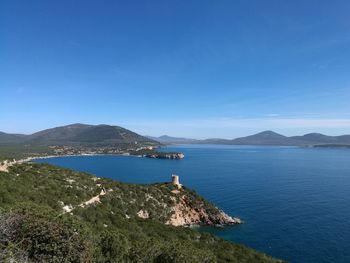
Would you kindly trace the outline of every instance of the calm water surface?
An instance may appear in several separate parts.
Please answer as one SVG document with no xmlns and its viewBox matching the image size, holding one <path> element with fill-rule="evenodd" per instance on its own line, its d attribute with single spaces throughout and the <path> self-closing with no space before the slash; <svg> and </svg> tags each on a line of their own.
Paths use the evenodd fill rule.
<svg viewBox="0 0 350 263">
<path fill-rule="evenodd" d="M 221 229 L 204 228 L 209 231 L 226 239 L 243 244 L 279 258 L 292 262 L 350 262 L 350 149 L 317 149 L 285 147 L 234 146 L 210 145 L 179 145 L 163 149 L 184 152 L 186 157 L 182 160 L 165 160 L 120 156 L 99 156 L 54 158 L 40 161 L 88 172 L 122 181 L 136 183 L 149 183 L 169 181 L 172 173 L 178 174 L 182 183 L 195 190 L 231 215 L 239 217 L 245 221 L 243 225 Z"/>
</svg>

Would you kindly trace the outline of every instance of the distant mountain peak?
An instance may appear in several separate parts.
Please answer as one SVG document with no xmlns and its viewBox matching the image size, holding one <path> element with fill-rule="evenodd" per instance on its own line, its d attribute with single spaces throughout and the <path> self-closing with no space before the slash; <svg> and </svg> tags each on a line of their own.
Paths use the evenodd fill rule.
<svg viewBox="0 0 350 263">
<path fill-rule="evenodd" d="M 292 141 L 287 137 L 270 130 L 267 130 L 256 134 L 245 137 L 243 137 L 232 140 L 232 144 L 236 144 L 245 145 L 243 144 L 252 145 L 291 145 Z"/>
<path fill-rule="evenodd" d="M 272 135 L 280 135 L 282 134 L 278 134 L 278 133 L 271 130 L 267 130 L 260 132 L 253 135 L 259 135 L 263 134 Z"/>
<path fill-rule="evenodd" d="M 89 127 L 94 125 L 79 123 L 72 123 L 74 124 L 70 124 L 56 127 L 54 128 L 67 127 Z"/>
<path fill-rule="evenodd" d="M 261 132 L 251 136 L 260 136 L 275 137 L 287 137 L 283 135 L 270 130 L 266 130 L 266 131 Z"/>
</svg>

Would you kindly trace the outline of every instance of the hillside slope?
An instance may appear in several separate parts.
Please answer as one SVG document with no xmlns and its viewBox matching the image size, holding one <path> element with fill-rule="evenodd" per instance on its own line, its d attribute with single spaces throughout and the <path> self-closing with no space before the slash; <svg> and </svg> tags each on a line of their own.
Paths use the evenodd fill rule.
<svg viewBox="0 0 350 263">
<path fill-rule="evenodd" d="M 141 144 L 144 145 L 158 145 L 160 143 L 124 128 L 118 126 L 102 125 L 72 124 L 69 125 L 48 129 L 34 133 L 30 135 L 21 135 L 0 133 L 0 144 L 10 144 L 38 146 L 67 145 L 79 146 L 98 147 L 123 147 L 129 145 Z"/>
<path fill-rule="evenodd" d="M 124 128 L 118 126 L 102 125 L 71 124 L 73 125 L 70 125 L 49 129 L 35 133 L 26 138 L 26 143 L 37 145 L 79 145 L 102 146 L 115 146 L 128 144 L 143 143 L 156 145 L 158 143 L 154 141 Z"/>
<path fill-rule="evenodd" d="M 192 211 L 205 211 L 205 217 L 197 217 L 198 221 L 193 223 L 217 224 L 222 212 L 192 191 L 185 188 L 179 192 L 173 185 L 165 183 L 149 185 L 140 185 L 126 184 L 107 179 L 99 178 L 86 174 L 48 165 L 25 163 L 11 167 L 8 173 L 0 172 L 0 234 L 0 255 L 4 258 L 16 259 L 27 258 L 34 262 L 60 262 L 64 260 L 70 262 L 278 262 L 268 256 L 210 235 L 189 229 L 170 226 L 166 225 L 175 212 L 174 207 L 181 204 Z"/>
<path fill-rule="evenodd" d="M 0 143 L 7 144 L 15 143 L 20 142 L 26 137 L 26 135 L 18 134 L 10 134 L 2 132 L 0 132 Z"/>
<path fill-rule="evenodd" d="M 350 145 L 350 135 L 332 136 L 328 136 L 323 134 L 317 133 L 311 133 L 301 136 L 294 136 L 290 137 L 291 139 L 296 140 L 302 143 L 303 144 L 313 145 L 322 144 L 342 144 L 346 145 L 346 144 Z"/>
</svg>

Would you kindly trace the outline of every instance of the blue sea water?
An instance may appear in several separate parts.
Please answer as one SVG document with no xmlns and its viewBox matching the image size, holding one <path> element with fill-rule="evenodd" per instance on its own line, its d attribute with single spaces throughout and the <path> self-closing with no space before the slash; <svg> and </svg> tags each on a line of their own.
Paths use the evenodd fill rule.
<svg viewBox="0 0 350 263">
<path fill-rule="evenodd" d="M 297 263 L 308 262 L 350 262 L 350 149 L 325 149 L 285 147 L 235 146 L 211 145 L 180 145 L 162 149 L 166 151 L 181 151 L 186 155 L 184 160 L 165 160 L 120 156 L 103 156 L 61 157 L 37 161 L 45 162 L 127 182 L 138 183 L 149 183 L 169 181 L 172 173 L 180 175 L 181 183 L 192 188 L 231 215 L 241 218 L 245 223 L 241 225 L 221 229 L 209 228 L 203 229 L 229 240 L 243 244 L 278 258 Z"/>
</svg>

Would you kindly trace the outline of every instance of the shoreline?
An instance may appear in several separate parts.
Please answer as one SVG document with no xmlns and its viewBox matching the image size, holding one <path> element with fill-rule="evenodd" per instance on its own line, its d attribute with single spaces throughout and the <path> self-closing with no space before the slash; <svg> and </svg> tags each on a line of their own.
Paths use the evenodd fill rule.
<svg viewBox="0 0 350 263">
<path fill-rule="evenodd" d="M 180 159 L 184 158 L 184 154 L 180 153 L 183 157 L 181 158 L 157 158 L 155 155 L 151 156 L 146 155 L 142 154 L 136 155 L 129 152 L 124 152 L 126 153 L 91 153 L 71 154 L 53 155 L 33 156 L 17 160 L 15 159 L 6 159 L 0 162 L 0 172 L 8 172 L 8 169 L 12 166 L 16 164 L 20 164 L 37 160 L 41 160 L 55 158 L 73 157 L 90 156 L 124 156 L 140 158 L 161 159 L 177 160 Z"/>
<path fill-rule="evenodd" d="M 215 217 L 210 218 L 207 211 L 201 210 L 200 211 L 194 210 L 190 207 L 187 207 L 187 203 L 183 200 L 174 207 L 175 217 L 173 216 L 169 218 L 165 225 L 170 225 L 180 227 L 198 227 L 209 226 L 217 228 L 222 228 L 227 226 L 231 226 L 244 223 L 241 219 L 237 217 L 232 217 L 227 214 L 222 210 L 216 207 L 219 212 Z M 76 156 L 76 157 L 85 156 L 122 156 L 135 157 L 139 158 L 148 156 L 142 156 L 132 155 L 128 153 L 118 154 L 94 154 L 77 154 L 55 155 L 39 156 L 33 157 L 29 157 L 22 159 L 11 161 L 6 160 L 0 164 L 0 172 L 4 172 L 9 173 L 9 168 L 14 165 L 18 164 L 29 163 L 36 160 L 41 160 L 55 158 L 60 158 Z M 187 214 L 183 214 L 182 210 L 186 207 Z M 71 210 L 66 207 L 66 212 L 71 212 Z M 203 220 L 199 218 L 206 218 L 206 221 L 201 221 Z M 106 193 L 102 187 L 103 195 Z M 95 197 L 91 198 L 94 200 Z"/>
<path fill-rule="evenodd" d="M 9 168 L 14 165 L 39 160 L 55 158 L 73 157 L 73 156 L 77 157 L 82 156 L 133 156 L 135 155 L 125 154 L 127 153 L 121 154 L 99 154 L 95 153 L 97 154 L 75 154 L 57 155 L 37 156 L 33 157 L 29 157 L 22 159 L 11 159 L 14 161 L 10 161 L 10 159 L 3 160 L 0 164 L 0 172 L 8 172 L 8 168 Z"/>
</svg>

